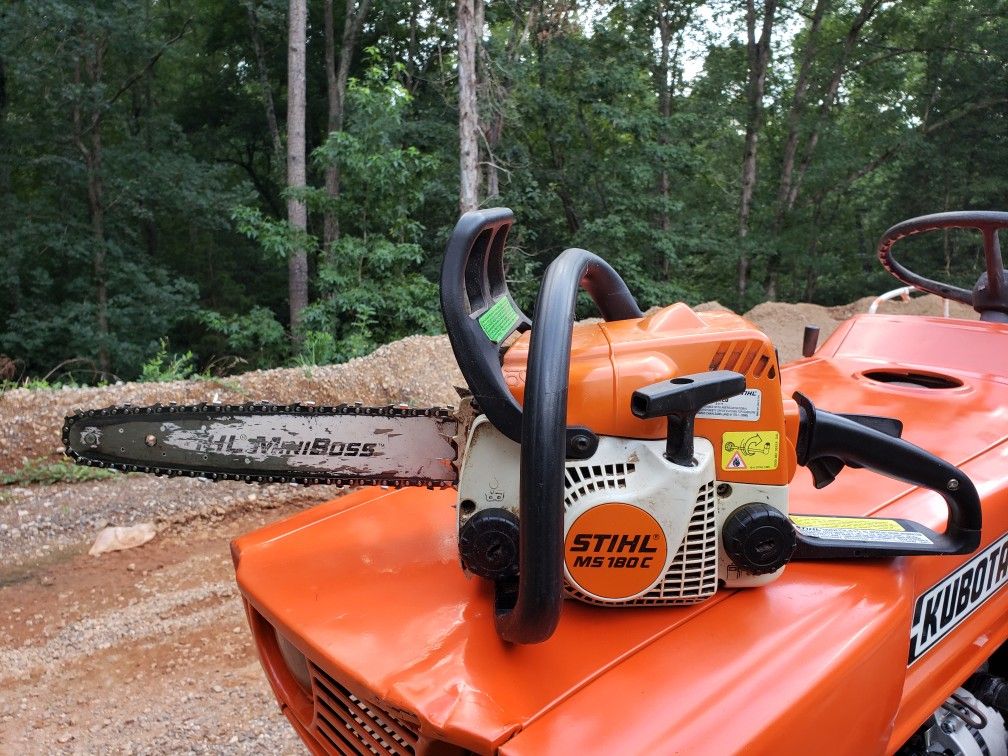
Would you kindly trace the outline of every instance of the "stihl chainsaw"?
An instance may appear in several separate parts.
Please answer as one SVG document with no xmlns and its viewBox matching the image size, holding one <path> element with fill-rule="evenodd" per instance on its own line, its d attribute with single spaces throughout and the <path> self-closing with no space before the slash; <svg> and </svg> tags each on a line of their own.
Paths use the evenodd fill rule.
<svg viewBox="0 0 1008 756">
<path fill-rule="evenodd" d="M 606 606 L 690 604 L 708 599 L 720 587 L 758 586 L 775 579 L 791 559 L 828 559 L 971 553 L 979 544 L 981 520 L 977 490 L 961 469 L 900 438 L 902 424 L 892 418 L 826 413 L 801 394 L 783 397 L 776 351 L 767 336 L 733 312 L 695 312 L 681 303 L 644 316 L 622 279 L 604 260 L 582 249 L 568 249 L 548 267 L 539 290 L 534 323 L 519 308 L 505 283 L 504 250 L 513 215 L 504 208 L 465 213 L 449 241 L 441 275 L 441 306 L 452 347 L 471 393 L 457 410 L 434 408 L 246 404 L 106 408 L 68 416 L 62 433 L 66 452 L 79 463 L 122 470 L 229 480 L 458 488 L 458 551 L 464 570 L 495 582 L 497 631 L 509 642 L 537 642 L 549 637 L 557 623 L 563 595 Z M 947 504 L 948 522 L 943 533 L 905 519 L 789 516 L 788 486 L 799 464 L 808 467 L 818 488 L 827 485 L 847 466 L 862 467 L 934 491 Z M 573 326 L 578 288 L 588 291 L 604 321 Z"/>
</svg>

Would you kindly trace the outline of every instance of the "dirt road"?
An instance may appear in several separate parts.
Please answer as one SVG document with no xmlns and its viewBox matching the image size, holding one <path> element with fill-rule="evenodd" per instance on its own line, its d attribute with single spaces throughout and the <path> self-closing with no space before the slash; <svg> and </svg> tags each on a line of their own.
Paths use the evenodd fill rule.
<svg viewBox="0 0 1008 756">
<path fill-rule="evenodd" d="M 252 502 L 246 497 L 256 489 L 208 485 L 193 481 L 159 481 L 161 504 L 180 504 L 174 517 L 161 523 L 158 537 L 140 548 L 93 557 L 86 554 L 92 535 L 75 539 L 65 532 L 48 541 L 56 547 L 6 553 L 0 576 L 0 753 L 280 753 L 305 753 L 277 706 L 255 656 L 234 581 L 228 546 L 230 538 L 333 495 L 333 490 L 293 488 L 261 491 Z M 149 496 L 146 478 L 124 476 L 120 479 L 71 486 L 78 497 L 96 502 Z M 2 512 L 14 511 L 23 521 L 47 510 L 60 485 L 6 492 Z M 217 502 L 204 512 L 201 501 L 208 497 Z"/>
</svg>

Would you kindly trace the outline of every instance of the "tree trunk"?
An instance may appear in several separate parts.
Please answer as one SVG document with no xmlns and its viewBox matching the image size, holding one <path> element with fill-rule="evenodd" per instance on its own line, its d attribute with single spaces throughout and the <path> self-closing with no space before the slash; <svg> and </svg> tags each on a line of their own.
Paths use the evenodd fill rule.
<svg viewBox="0 0 1008 756">
<path fill-rule="evenodd" d="M 417 76 L 417 63 L 416 63 L 418 43 L 418 26 L 419 0 L 410 0 L 409 23 L 409 31 L 407 43 L 407 57 L 405 75 L 407 91 L 414 95 L 418 81 Z"/>
<path fill-rule="evenodd" d="M 808 35 L 792 100 L 787 117 L 788 130 L 783 153 L 781 173 L 778 189 L 777 208 L 775 220 L 775 232 L 779 232 L 783 222 L 790 192 L 799 135 L 799 129 L 809 87 L 809 77 L 812 63 L 817 53 L 816 45 L 823 15 L 830 0 L 817 0 L 808 30 Z"/>
<path fill-rule="evenodd" d="M 143 138 L 145 151 L 150 155 L 154 154 L 154 142 L 151 124 L 151 115 L 153 111 L 153 68 L 148 67 L 142 78 L 142 87 L 134 88 L 134 93 L 140 95 L 136 101 L 138 106 L 136 113 L 139 128 Z M 157 256 L 158 248 L 158 227 L 151 212 L 147 212 L 141 223 L 141 235 L 143 239 L 148 257 L 153 260 Z M 145 36 L 150 28 L 150 16 L 152 0 L 146 0 L 145 7 Z M 150 43 L 149 36 L 146 41 Z"/>
<path fill-rule="evenodd" d="M 91 55 L 82 54 L 75 62 L 72 81 L 81 93 L 72 106 L 72 139 L 83 158 L 87 187 L 88 206 L 92 235 L 92 270 L 95 298 L 95 322 L 98 338 L 98 368 L 102 378 L 111 377 L 109 309 L 107 263 L 109 250 L 105 233 L 105 201 L 102 166 L 102 128 L 104 115 L 121 96 L 130 92 L 139 81 L 150 74 L 154 66 L 166 50 L 183 36 L 192 20 L 190 16 L 176 34 L 165 41 L 140 69 L 132 73 L 115 89 L 107 88 L 103 81 L 105 56 L 108 46 L 107 30 L 92 38 L 82 35 L 78 40 L 83 48 L 91 50 Z M 90 111 L 85 113 L 84 104 L 90 106 Z"/>
<path fill-rule="evenodd" d="M 337 130 L 337 124 L 342 122 L 342 98 L 338 88 L 336 66 L 335 35 L 333 11 L 333 0 L 324 0 L 324 35 L 328 114 L 328 129 L 330 133 Z M 329 207 L 324 214 L 323 223 L 323 254 L 327 257 L 331 255 L 331 246 L 339 238 L 339 221 L 334 209 Z M 325 186 L 327 197 L 334 199 L 339 196 L 339 167 L 335 162 L 325 168 Z"/>
<path fill-rule="evenodd" d="M 266 118 L 271 138 L 273 149 L 273 157 L 272 162 L 278 181 L 283 182 L 282 167 L 283 145 L 278 125 L 274 103 L 270 84 L 266 59 L 259 34 L 259 26 L 254 0 L 250 0 L 249 4 L 246 6 L 253 50 L 256 57 L 259 82 L 264 104 Z"/>
<path fill-rule="evenodd" d="M 797 175 L 789 188 L 784 208 L 788 212 L 793 209 L 804 177 L 811 163 L 822 129 L 828 121 L 831 111 L 836 99 L 849 56 L 864 26 L 881 4 L 881 0 L 862 0 L 859 12 L 844 38 L 844 44 L 821 102 L 817 120 L 807 140 Z"/>
<path fill-rule="evenodd" d="M 676 71 L 683 40 L 682 34 L 692 15 L 694 6 L 692 2 L 681 3 L 674 13 L 670 10 L 668 0 L 661 0 L 656 7 L 656 19 L 660 45 L 659 61 L 653 72 L 658 99 L 659 113 L 661 120 L 657 137 L 658 144 L 663 147 L 668 144 L 668 123 L 672 113 L 672 103 L 676 88 Z M 658 178 L 658 191 L 661 206 L 658 215 L 658 228 L 664 234 L 671 230 L 671 221 L 668 210 L 670 198 L 670 177 L 668 168 L 663 159 Z M 660 262 L 663 280 L 668 280 L 670 273 L 670 258 L 664 253 Z M 671 49 L 675 37 L 675 50 Z"/>
<path fill-rule="evenodd" d="M 0 151 L 6 152 L 7 148 L 7 142 L 5 126 L 8 103 L 8 99 L 6 85 L 6 77 L 4 65 L 4 59 L 0 56 Z M 6 194 L 9 190 L 10 186 L 10 170 L 9 161 L 3 160 L 0 163 L 0 195 Z"/>
<path fill-rule="evenodd" d="M 108 317 L 107 247 L 104 228 L 104 191 L 102 172 L 101 112 L 97 111 L 85 120 L 79 101 L 74 106 L 72 112 L 74 140 L 83 158 L 87 183 L 87 197 L 92 236 L 92 275 L 95 298 L 95 322 L 98 344 L 98 368 L 102 381 L 111 377 L 111 364 L 109 348 L 110 336 Z M 105 44 L 103 40 L 95 40 L 94 59 L 77 60 L 74 70 L 74 83 L 79 87 L 83 84 L 82 71 L 87 71 L 88 83 L 92 88 L 101 83 Z"/>
<path fill-rule="evenodd" d="M 89 152 L 86 164 L 88 183 L 88 198 L 94 248 L 93 253 L 93 273 L 96 301 L 96 321 L 99 339 L 98 366 L 104 380 L 111 376 L 111 364 L 109 348 L 110 334 L 109 324 L 107 271 L 106 267 L 107 249 L 104 227 L 104 189 L 102 177 L 102 148 L 99 122 L 91 131 Z"/>
<path fill-rule="evenodd" d="M 499 66 L 493 66 L 482 40 L 484 25 L 484 1 L 480 0 L 475 8 L 478 40 L 477 48 L 481 71 L 480 84 L 483 91 L 482 98 L 480 129 L 482 133 L 486 150 L 485 165 L 486 197 L 491 198 L 500 196 L 499 172 L 496 151 L 502 139 L 505 120 L 505 112 L 512 88 L 511 69 L 519 52 L 528 41 L 532 25 L 537 16 L 538 6 L 535 2 L 527 10 L 522 2 L 517 5 L 503 59 Z"/>
<path fill-rule="evenodd" d="M 664 1 L 658 3 L 657 16 L 660 44 L 660 57 L 655 76 L 658 92 L 659 114 L 662 120 L 657 139 L 659 145 L 664 146 L 668 144 L 667 123 L 671 113 L 671 104 L 672 94 L 668 79 L 670 68 L 670 51 L 672 35 L 670 20 L 667 14 L 666 5 Z M 661 204 L 659 212 L 659 229 L 664 235 L 670 231 L 671 225 L 668 209 L 670 186 L 668 169 L 663 160 L 659 176 L 658 187 Z M 663 254 L 661 262 L 662 278 L 668 280 L 669 275 L 669 257 Z"/>
<path fill-rule="evenodd" d="M 808 38 L 804 51 L 795 90 L 786 120 L 788 128 L 784 149 L 773 228 L 774 237 L 778 237 L 784 226 L 785 220 L 792 209 L 797 195 L 797 186 L 792 184 L 794 169 L 799 137 L 799 129 L 804 111 L 809 85 L 809 76 L 812 64 L 817 52 L 818 31 L 829 0 L 817 0 L 809 27 Z M 779 270 L 781 263 L 781 253 L 778 244 L 768 260 L 765 283 L 765 295 L 768 300 L 777 299 Z"/>
<path fill-rule="evenodd" d="M 459 207 L 462 214 L 478 207 L 479 163 L 479 152 L 477 138 L 478 114 L 476 82 L 476 37 L 474 0 L 457 0 L 458 73 L 459 79 L 459 129 L 460 151 L 460 184 Z"/>
<path fill-rule="evenodd" d="M 368 11 L 371 0 L 363 0 L 357 8 L 354 0 L 347 0 L 338 64 L 335 49 L 335 27 L 333 13 L 333 0 L 325 0 L 325 50 L 327 83 L 328 127 L 329 133 L 343 131 L 345 97 L 352 55 L 364 19 Z M 340 230 L 338 218 L 334 210 L 330 209 L 324 214 L 323 233 L 323 243 L 327 255 L 331 254 L 331 245 L 339 239 Z M 340 173 L 338 161 L 325 168 L 325 185 L 327 196 L 335 201 L 340 195 Z"/>
<path fill-rule="evenodd" d="M 289 7 L 287 142 L 287 188 L 294 194 L 287 201 L 288 221 L 295 230 L 305 232 L 307 228 L 307 210 L 303 196 L 298 196 L 306 187 L 305 113 L 306 105 L 305 55 L 306 37 L 306 0 L 290 0 Z M 303 246 L 296 246 L 288 252 L 289 298 L 291 331 L 296 343 L 301 343 L 301 313 L 307 305 L 307 253 Z"/>
<path fill-rule="evenodd" d="M 770 54 L 770 43 L 777 0 L 764 0 L 761 36 L 756 40 L 756 12 L 754 0 L 746 0 L 747 44 L 748 63 L 747 116 L 744 155 L 742 168 L 738 234 L 741 242 L 737 274 L 737 282 L 739 305 L 743 305 L 748 284 L 750 263 L 745 241 L 750 229 L 750 219 L 753 197 L 757 180 L 757 158 L 758 138 L 763 118 L 763 99 Z"/>
</svg>

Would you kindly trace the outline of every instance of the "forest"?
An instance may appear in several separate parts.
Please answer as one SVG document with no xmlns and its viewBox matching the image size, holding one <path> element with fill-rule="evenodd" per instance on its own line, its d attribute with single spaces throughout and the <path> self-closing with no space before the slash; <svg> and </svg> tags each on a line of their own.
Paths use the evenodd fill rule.
<svg viewBox="0 0 1008 756">
<path fill-rule="evenodd" d="M 518 219 L 510 240 L 508 276 L 528 312 L 544 266 L 566 247 L 579 246 L 603 256 L 623 275 L 642 306 L 716 300 L 740 312 L 766 299 L 836 304 L 893 287 L 874 255 L 879 234 L 901 219 L 948 209 L 1008 209 L 1008 3 L 1002 0 L 349 0 L 7 0 L 0 13 L 0 380 L 91 383 L 339 362 L 402 336 L 441 330 L 436 284 L 443 247 L 460 213 L 476 207 L 510 206 Z M 967 240 L 947 236 L 917 254 L 923 273 L 975 277 L 976 254 Z"/>
</svg>

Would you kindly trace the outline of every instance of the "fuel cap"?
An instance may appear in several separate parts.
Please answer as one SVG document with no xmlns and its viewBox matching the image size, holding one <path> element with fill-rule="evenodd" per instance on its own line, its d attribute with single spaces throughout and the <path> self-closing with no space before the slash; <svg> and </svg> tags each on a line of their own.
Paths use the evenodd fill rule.
<svg viewBox="0 0 1008 756">
<path fill-rule="evenodd" d="M 510 511 L 499 508 L 489 508 L 474 514 L 463 526 L 459 534 L 459 546 L 460 556 L 464 569 L 478 576 L 494 580 L 518 575 L 519 542 L 519 526 L 517 518 Z"/>
<path fill-rule="evenodd" d="M 741 569 L 757 575 L 774 572 L 788 562 L 795 549 L 797 542 L 795 531 L 788 517 L 778 510 L 766 504 L 750 503 L 736 509 L 726 520 L 722 528 L 722 541 L 725 551 L 732 562 Z"/>
</svg>

